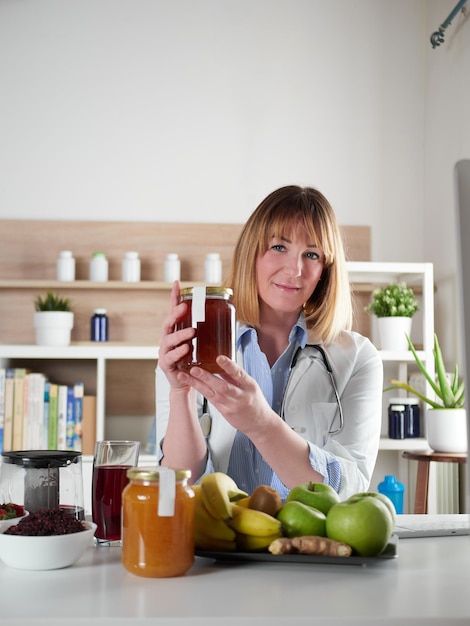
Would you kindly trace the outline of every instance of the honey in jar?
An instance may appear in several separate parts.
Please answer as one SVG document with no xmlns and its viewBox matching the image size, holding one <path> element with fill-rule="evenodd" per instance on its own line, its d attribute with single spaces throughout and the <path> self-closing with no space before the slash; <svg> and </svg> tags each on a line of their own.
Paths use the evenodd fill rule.
<svg viewBox="0 0 470 626">
<path fill-rule="evenodd" d="M 130 481 L 123 491 L 122 498 L 122 563 L 129 572 L 141 577 L 173 577 L 183 575 L 190 569 L 194 562 L 194 491 L 187 485 L 191 472 L 183 469 L 174 470 L 164 467 L 136 467 L 128 470 L 127 475 Z"/>
<path fill-rule="evenodd" d="M 190 351 L 178 364 L 178 369 L 187 370 L 196 365 L 215 374 L 222 371 L 216 363 L 216 357 L 223 354 L 233 360 L 235 359 L 235 335 L 236 323 L 235 308 L 231 301 L 232 290 L 227 288 L 199 286 L 181 290 L 181 300 L 188 303 L 187 315 L 177 324 L 177 330 L 193 326 L 196 330 L 196 334 L 190 344 Z"/>
</svg>

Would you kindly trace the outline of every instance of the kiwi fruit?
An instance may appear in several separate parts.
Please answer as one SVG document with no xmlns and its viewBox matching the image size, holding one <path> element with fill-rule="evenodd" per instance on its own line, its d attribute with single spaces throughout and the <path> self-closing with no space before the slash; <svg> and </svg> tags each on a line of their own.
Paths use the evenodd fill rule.
<svg viewBox="0 0 470 626">
<path fill-rule="evenodd" d="M 249 508 L 252 509 L 264 512 L 274 517 L 282 507 L 282 503 L 280 495 L 273 487 L 266 485 L 260 485 L 254 489 L 249 498 Z"/>
</svg>

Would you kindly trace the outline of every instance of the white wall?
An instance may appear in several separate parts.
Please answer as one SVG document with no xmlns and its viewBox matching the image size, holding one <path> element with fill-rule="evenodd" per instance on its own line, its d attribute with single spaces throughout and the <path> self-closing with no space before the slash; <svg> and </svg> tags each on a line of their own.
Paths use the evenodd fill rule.
<svg viewBox="0 0 470 626">
<path fill-rule="evenodd" d="M 0 101 L 0 217 L 177 221 L 243 221 L 266 194 L 282 184 L 295 183 L 317 185 L 332 201 L 342 223 L 372 225 L 375 260 L 422 260 L 422 242 L 425 40 L 423 0 L 230 0 L 2 0 L 0 7 L 0 75 L 2 90 Z M 405 234 L 399 223 L 406 219 L 412 228 Z"/>
<path fill-rule="evenodd" d="M 433 51 L 428 38 L 456 5 L 454 0 L 166 0 L 0 0 L 0 218 L 82 219 L 243 222 L 265 194 L 285 183 L 316 185 L 330 198 L 342 224 L 371 224 L 374 260 L 432 261 L 436 264 L 436 325 L 451 359 L 459 349 L 456 337 L 453 168 L 457 160 L 470 154 L 469 100 L 470 22 L 460 14 L 446 32 L 446 43 Z"/>
<path fill-rule="evenodd" d="M 446 361 L 451 368 L 456 361 L 462 364 L 463 343 L 457 329 L 460 323 L 458 312 L 459 299 L 456 274 L 456 259 L 455 190 L 454 169 L 458 160 L 470 157 L 470 2 L 465 17 L 460 13 L 445 32 L 445 43 L 435 49 L 427 48 L 427 65 L 428 71 L 426 89 L 425 141 L 423 157 L 425 168 L 424 204 L 425 208 L 423 223 L 425 260 L 433 260 L 436 282 L 436 327 L 441 343 L 445 348 Z M 431 0 L 428 4 L 428 33 L 434 32 L 458 3 L 453 0 Z"/>
</svg>

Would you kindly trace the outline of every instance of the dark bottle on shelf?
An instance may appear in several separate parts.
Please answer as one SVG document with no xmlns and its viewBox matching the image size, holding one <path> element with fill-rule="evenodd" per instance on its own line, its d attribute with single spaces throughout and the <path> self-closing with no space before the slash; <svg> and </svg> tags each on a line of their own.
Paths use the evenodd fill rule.
<svg viewBox="0 0 470 626">
<path fill-rule="evenodd" d="M 102 308 L 94 309 L 94 314 L 91 320 L 91 341 L 102 342 L 108 341 L 109 331 L 109 321 L 107 315 L 107 310 Z"/>
</svg>

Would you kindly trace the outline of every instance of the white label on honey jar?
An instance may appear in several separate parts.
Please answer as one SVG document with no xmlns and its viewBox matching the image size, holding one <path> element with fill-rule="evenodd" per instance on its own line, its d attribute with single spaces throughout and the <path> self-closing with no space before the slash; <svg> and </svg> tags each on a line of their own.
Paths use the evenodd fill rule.
<svg viewBox="0 0 470 626">
<path fill-rule="evenodd" d="M 197 329 L 197 323 L 205 321 L 205 310 L 206 290 L 205 286 L 197 286 L 193 288 L 192 305 L 192 326 Z"/>
<path fill-rule="evenodd" d="M 191 321 L 192 327 L 197 329 L 198 323 L 205 322 L 205 314 L 206 292 L 205 286 L 197 286 L 193 288 L 191 312 Z M 192 358 L 193 362 L 197 362 L 197 339 L 198 341 L 197 334 L 192 341 Z"/>
<path fill-rule="evenodd" d="M 157 513 L 159 517 L 173 517 L 175 510 L 176 484 L 176 474 L 174 470 L 166 467 L 159 467 L 159 488 L 158 509 Z"/>
</svg>

